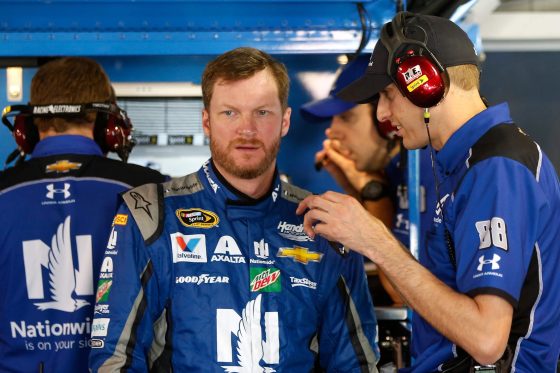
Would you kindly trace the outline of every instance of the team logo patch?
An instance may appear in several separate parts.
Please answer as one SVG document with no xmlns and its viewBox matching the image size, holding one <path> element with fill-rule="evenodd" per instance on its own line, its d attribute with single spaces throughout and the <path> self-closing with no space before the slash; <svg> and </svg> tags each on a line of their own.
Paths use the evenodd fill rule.
<svg viewBox="0 0 560 373">
<path fill-rule="evenodd" d="M 128 219 L 128 215 L 126 214 L 118 214 L 114 217 L 113 224 L 113 225 L 117 225 L 126 226 Z"/>
<path fill-rule="evenodd" d="M 214 212 L 197 208 L 192 208 L 190 209 L 180 209 L 176 210 L 176 215 L 179 220 L 184 226 L 194 228 L 211 228 L 215 226 L 219 223 L 219 217 Z"/>
<path fill-rule="evenodd" d="M 173 259 L 173 263 L 182 262 L 207 262 L 206 243 L 205 235 L 201 234 L 188 235 L 184 235 L 180 233 L 174 233 L 170 235 L 172 245 Z"/>
<path fill-rule="evenodd" d="M 267 268 L 252 267 L 250 270 L 250 287 L 252 292 L 281 292 L 280 270 L 275 268 Z"/>
<path fill-rule="evenodd" d="M 80 168 L 82 164 L 80 163 L 71 162 L 67 160 L 60 160 L 56 162 L 46 166 L 46 172 L 48 173 L 52 172 L 61 173 L 66 173 L 72 170 L 76 170 Z"/>
<path fill-rule="evenodd" d="M 323 254 L 318 252 L 310 251 L 307 248 L 296 246 L 292 248 L 283 247 L 279 249 L 277 256 L 280 257 L 288 257 L 299 263 L 308 264 L 308 262 L 320 262 L 322 258 Z"/>
<path fill-rule="evenodd" d="M 95 318 L 92 324 L 92 328 L 91 337 L 103 337 L 107 336 L 108 328 L 108 327 L 110 320 L 109 318 Z"/>
<path fill-rule="evenodd" d="M 112 284 L 112 279 L 107 279 L 103 280 L 100 280 L 99 283 L 96 295 L 96 303 L 107 302 Z"/>
</svg>

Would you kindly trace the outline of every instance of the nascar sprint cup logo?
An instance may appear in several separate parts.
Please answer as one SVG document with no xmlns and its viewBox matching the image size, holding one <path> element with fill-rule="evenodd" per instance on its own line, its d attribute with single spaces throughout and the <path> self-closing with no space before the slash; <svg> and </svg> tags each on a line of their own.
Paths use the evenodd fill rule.
<svg viewBox="0 0 560 373">
<path fill-rule="evenodd" d="M 193 208 L 189 209 L 180 209 L 176 210 L 176 215 L 179 220 L 183 225 L 187 227 L 200 228 L 210 228 L 216 226 L 219 222 L 219 217 L 214 212 L 197 208 Z"/>
</svg>

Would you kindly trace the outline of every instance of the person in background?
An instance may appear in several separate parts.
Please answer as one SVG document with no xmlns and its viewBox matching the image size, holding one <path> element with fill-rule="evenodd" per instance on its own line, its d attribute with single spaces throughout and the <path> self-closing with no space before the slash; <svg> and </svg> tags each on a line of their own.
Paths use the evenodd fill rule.
<svg viewBox="0 0 560 373">
<path fill-rule="evenodd" d="M 451 21 L 440 17 L 399 12 L 382 30 L 366 73 L 338 94 L 344 100 L 363 102 L 378 97 L 377 117 L 381 121 L 389 119 L 408 149 L 420 148 L 429 144 L 434 150 L 440 177 L 436 181 L 438 203 L 433 215 L 433 224 L 417 263 L 380 221 L 371 216 L 353 198 L 333 192 L 307 197 L 298 208 L 298 213 L 305 213 L 305 230 L 313 239 L 322 236 L 337 241 L 367 256 L 381 268 L 414 311 L 413 330 L 416 352 L 415 364 L 409 371 L 424 372 L 445 371 L 556 372 L 560 346 L 560 277 L 557 272 L 560 255 L 560 182 L 551 162 L 534 141 L 512 122 L 507 103 L 487 107 L 480 96 L 478 58 L 472 43 L 464 31 Z"/>
<path fill-rule="evenodd" d="M 296 206 L 308 192 L 280 180 L 276 161 L 281 139 L 289 131 L 291 110 L 288 105 L 289 80 L 285 66 L 256 48 L 236 48 L 219 56 L 206 66 L 202 78 L 204 108 L 202 114 L 203 128 L 210 141 L 211 158 L 197 172 L 161 185 L 145 185 L 124 195 L 125 202 L 117 216 L 127 216 L 126 223 L 114 225 L 115 249 L 105 257 L 113 264 L 113 284 L 100 288 L 97 306 L 106 308 L 109 313 L 95 317 L 90 364 L 93 372 L 162 370 L 184 372 L 307 372 L 318 368 L 330 372 L 376 372 L 378 352 L 375 342 L 376 322 L 364 272 L 362 257 L 322 238 L 311 240 L 303 231 L 303 218 L 295 214 Z"/>
<path fill-rule="evenodd" d="M 369 55 L 360 55 L 346 65 L 340 72 L 328 96 L 322 99 L 307 103 L 299 109 L 303 118 L 313 122 L 323 122 L 330 119 L 330 126 L 326 131 L 326 139 L 321 150 L 316 153 L 316 162 L 330 173 L 347 194 L 358 199 L 367 210 L 382 221 L 407 248 L 410 242 L 408 206 L 406 154 L 402 155 L 400 140 L 389 122 L 379 123 L 376 117 L 377 102 L 359 104 L 342 100 L 335 95 L 358 78 L 365 72 L 369 62 Z M 420 204 L 421 218 L 419 239 L 420 247 L 423 243 L 424 232 L 431 226 L 427 206 L 435 206 L 435 193 L 430 158 L 428 150 L 420 150 Z M 376 305 L 388 305 L 403 306 L 403 301 L 397 291 L 395 291 L 383 272 L 378 272 L 383 288 L 374 287 Z M 377 291 L 384 289 L 390 298 L 383 303 L 383 290 L 379 295 Z"/>
<path fill-rule="evenodd" d="M 102 281 L 110 281 L 111 263 L 103 258 L 111 227 L 111 220 L 116 212 L 119 193 L 148 182 L 164 182 L 164 177 L 158 172 L 105 157 L 103 152 L 116 151 L 125 158 L 131 147 L 129 138 L 130 124 L 126 115 L 115 104 L 109 79 L 99 64 L 90 59 L 73 57 L 53 60 L 41 66 L 31 81 L 30 105 L 9 107 L 4 110 L 3 121 L 13 130 L 21 152 L 31 154 L 30 159 L 0 173 L 0 246 L 3 289 L 0 293 L 0 372 L 86 372 L 90 344 L 90 334 L 94 311 L 96 282 L 101 272 Z M 8 119 L 16 113 L 14 124 Z M 103 315 L 104 310 L 97 308 L 95 312 Z"/>
</svg>

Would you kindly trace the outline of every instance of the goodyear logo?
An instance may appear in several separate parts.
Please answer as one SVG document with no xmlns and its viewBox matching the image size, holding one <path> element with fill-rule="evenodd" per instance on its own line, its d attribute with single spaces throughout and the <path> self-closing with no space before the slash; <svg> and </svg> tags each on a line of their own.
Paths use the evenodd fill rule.
<svg viewBox="0 0 560 373">
<path fill-rule="evenodd" d="M 407 86 L 408 91 L 411 92 L 412 92 L 422 85 L 429 81 L 426 75 L 422 75 Z"/>
<path fill-rule="evenodd" d="M 193 208 L 189 209 L 180 209 L 176 210 L 176 215 L 179 220 L 183 225 L 187 227 L 198 228 L 210 228 L 216 226 L 219 222 L 219 217 L 214 212 L 197 208 Z"/>
<path fill-rule="evenodd" d="M 312 262 L 320 262 L 321 258 L 322 258 L 323 254 L 318 252 L 310 251 L 307 248 L 296 246 L 292 248 L 279 248 L 277 256 L 280 257 L 287 257 L 291 258 L 296 262 L 307 264 L 311 261 Z"/>
<path fill-rule="evenodd" d="M 127 214 L 118 214 L 114 217 L 113 224 L 114 225 L 119 225 L 124 226 L 127 224 L 128 216 Z"/>
<path fill-rule="evenodd" d="M 66 173 L 70 171 L 71 170 L 76 170 L 80 168 L 82 164 L 80 163 L 71 162 L 67 160 L 60 160 L 55 163 L 47 165 L 46 168 L 46 172 Z"/>
</svg>

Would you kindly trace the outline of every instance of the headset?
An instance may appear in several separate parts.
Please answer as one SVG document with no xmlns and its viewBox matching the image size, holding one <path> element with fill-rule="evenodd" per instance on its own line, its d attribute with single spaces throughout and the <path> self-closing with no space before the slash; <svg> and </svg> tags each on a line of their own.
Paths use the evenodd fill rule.
<svg viewBox="0 0 560 373">
<path fill-rule="evenodd" d="M 36 105 L 17 105 L 7 106 L 2 113 L 2 122 L 9 128 L 13 135 L 18 147 L 8 158 L 6 165 L 14 160 L 19 154 L 21 162 L 26 155 L 31 153 L 39 140 L 39 132 L 37 127 L 33 122 L 33 118 L 82 118 L 88 113 L 97 112 L 94 128 L 94 139 L 104 153 L 115 152 L 122 161 L 126 162 L 131 151 L 135 144 L 132 135 L 133 126 L 126 112 L 114 103 L 90 103 L 86 104 L 58 104 Z M 12 125 L 8 117 L 14 117 Z"/>
<path fill-rule="evenodd" d="M 392 21 L 384 26 L 381 31 L 380 40 L 388 52 L 387 73 L 404 96 L 408 98 L 414 105 L 423 108 L 429 108 L 438 104 L 444 96 L 445 90 L 445 82 L 444 77 L 447 73 L 443 66 L 427 46 L 427 33 L 420 25 L 407 25 L 407 20 L 414 17 L 414 13 L 406 12 L 399 12 Z M 424 34 L 424 40 L 422 41 L 405 37 L 406 28 L 416 28 Z"/>
</svg>

